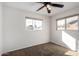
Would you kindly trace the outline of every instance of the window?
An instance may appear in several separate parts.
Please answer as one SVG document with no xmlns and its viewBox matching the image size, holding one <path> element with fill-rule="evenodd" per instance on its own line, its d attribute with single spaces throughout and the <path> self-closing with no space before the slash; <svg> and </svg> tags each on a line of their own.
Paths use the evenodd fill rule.
<svg viewBox="0 0 79 59">
<path fill-rule="evenodd" d="M 65 18 L 63 19 L 57 20 L 57 30 L 78 30 L 78 16 L 74 16 L 72 17 Z"/>
<path fill-rule="evenodd" d="M 78 16 L 74 16 L 74 17 L 67 18 L 66 21 L 67 30 L 78 30 Z"/>
<path fill-rule="evenodd" d="M 58 21 L 57 22 L 57 30 L 64 30 L 65 28 L 65 20 L 63 19 Z"/>
<path fill-rule="evenodd" d="M 26 21 L 26 28 L 29 30 L 42 30 L 42 20 L 39 20 L 27 18 Z"/>
</svg>

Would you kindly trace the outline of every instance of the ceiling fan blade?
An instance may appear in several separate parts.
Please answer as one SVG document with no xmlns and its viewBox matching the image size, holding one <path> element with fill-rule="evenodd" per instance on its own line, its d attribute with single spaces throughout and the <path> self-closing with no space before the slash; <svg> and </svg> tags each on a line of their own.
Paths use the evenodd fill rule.
<svg viewBox="0 0 79 59">
<path fill-rule="evenodd" d="M 51 10 L 48 9 L 46 5 L 47 11 L 49 13 L 51 13 Z"/>
<path fill-rule="evenodd" d="M 45 2 L 36 2 L 39 3 L 45 4 Z"/>
<path fill-rule="evenodd" d="M 41 7 L 36 11 L 38 11 L 45 7 L 47 5 L 45 5 Z"/>
<path fill-rule="evenodd" d="M 63 8 L 64 6 L 65 5 L 59 4 L 51 3 L 49 2 L 48 4 L 55 7 Z"/>
</svg>

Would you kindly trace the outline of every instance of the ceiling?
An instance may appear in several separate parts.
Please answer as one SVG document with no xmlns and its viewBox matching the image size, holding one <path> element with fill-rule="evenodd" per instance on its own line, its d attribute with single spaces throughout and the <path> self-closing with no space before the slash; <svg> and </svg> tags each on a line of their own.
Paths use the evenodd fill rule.
<svg viewBox="0 0 79 59">
<path fill-rule="evenodd" d="M 42 6 L 44 4 L 33 2 L 5 2 L 4 5 L 12 7 L 17 8 L 24 10 L 30 11 L 33 12 L 44 15 L 50 16 L 54 15 L 58 13 L 61 13 L 62 11 L 66 11 L 66 10 L 74 8 L 79 7 L 79 2 L 51 2 L 53 3 L 64 4 L 64 7 L 62 8 L 53 7 L 51 6 L 52 11 L 51 14 L 48 14 L 46 8 L 44 8 L 37 12 L 36 10 Z"/>
</svg>

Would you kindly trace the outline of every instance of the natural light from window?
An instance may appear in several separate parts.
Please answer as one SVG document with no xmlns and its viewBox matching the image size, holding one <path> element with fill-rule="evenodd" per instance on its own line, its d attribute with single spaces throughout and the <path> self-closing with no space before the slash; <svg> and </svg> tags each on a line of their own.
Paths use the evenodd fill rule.
<svg viewBox="0 0 79 59">
<path fill-rule="evenodd" d="M 61 19 L 63 20 L 57 21 L 57 27 L 58 25 L 57 30 L 64 30 L 65 28 L 65 19 Z"/>
<path fill-rule="evenodd" d="M 62 31 L 62 42 L 63 40 L 64 44 L 68 45 L 66 46 L 73 50 L 76 50 L 76 39 L 64 31 Z"/>
<path fill-rule="evenodd" d="M 67 30 L 78 30 L 78 16 L 74 16 L 74 17 L 67 18 L 67 24 L 66 22 Z"/>
<path fill-rule="evenodd" d="M 44 21 L 41 20 L 29 19 L 27 17 L 26 22 L 26 28 L 29 30 L 42 30 L 42 22 Z"/>
<path fill-rule="evenodd" d="M 66 18 L 58 20 L 57 21 L 57 28 L 56 26 L 57 30 L 78 30 L 78 20 L 79 16 L 73 16 L 71 17 Z"/>
</svg>

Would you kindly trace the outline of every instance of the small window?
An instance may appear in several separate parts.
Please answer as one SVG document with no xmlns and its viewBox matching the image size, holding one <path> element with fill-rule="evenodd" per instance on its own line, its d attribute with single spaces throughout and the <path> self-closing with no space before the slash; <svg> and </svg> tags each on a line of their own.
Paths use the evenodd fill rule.
<svg viewBox="0 0 79 59">
<path fill-rule="evenodd" d="M 42 30 L 42 20 L 39 20 L 27 18 L 26 21 L 26 28 L 29 30 Z"/>
<path fill-rule="evenodd" d="M 79 17 L 78 16 L 74 16 L 72 17 L 65 18 L 63 19 L 57 20 L 57 30 L 78 30 L 78 19 Z"/>
<path fill-rule="evenodd" d="M 57 23 L 57 30 L 65 30 L 65 19 L 61 19 L 63 20 L 58 20 Z"/>
</svg>

